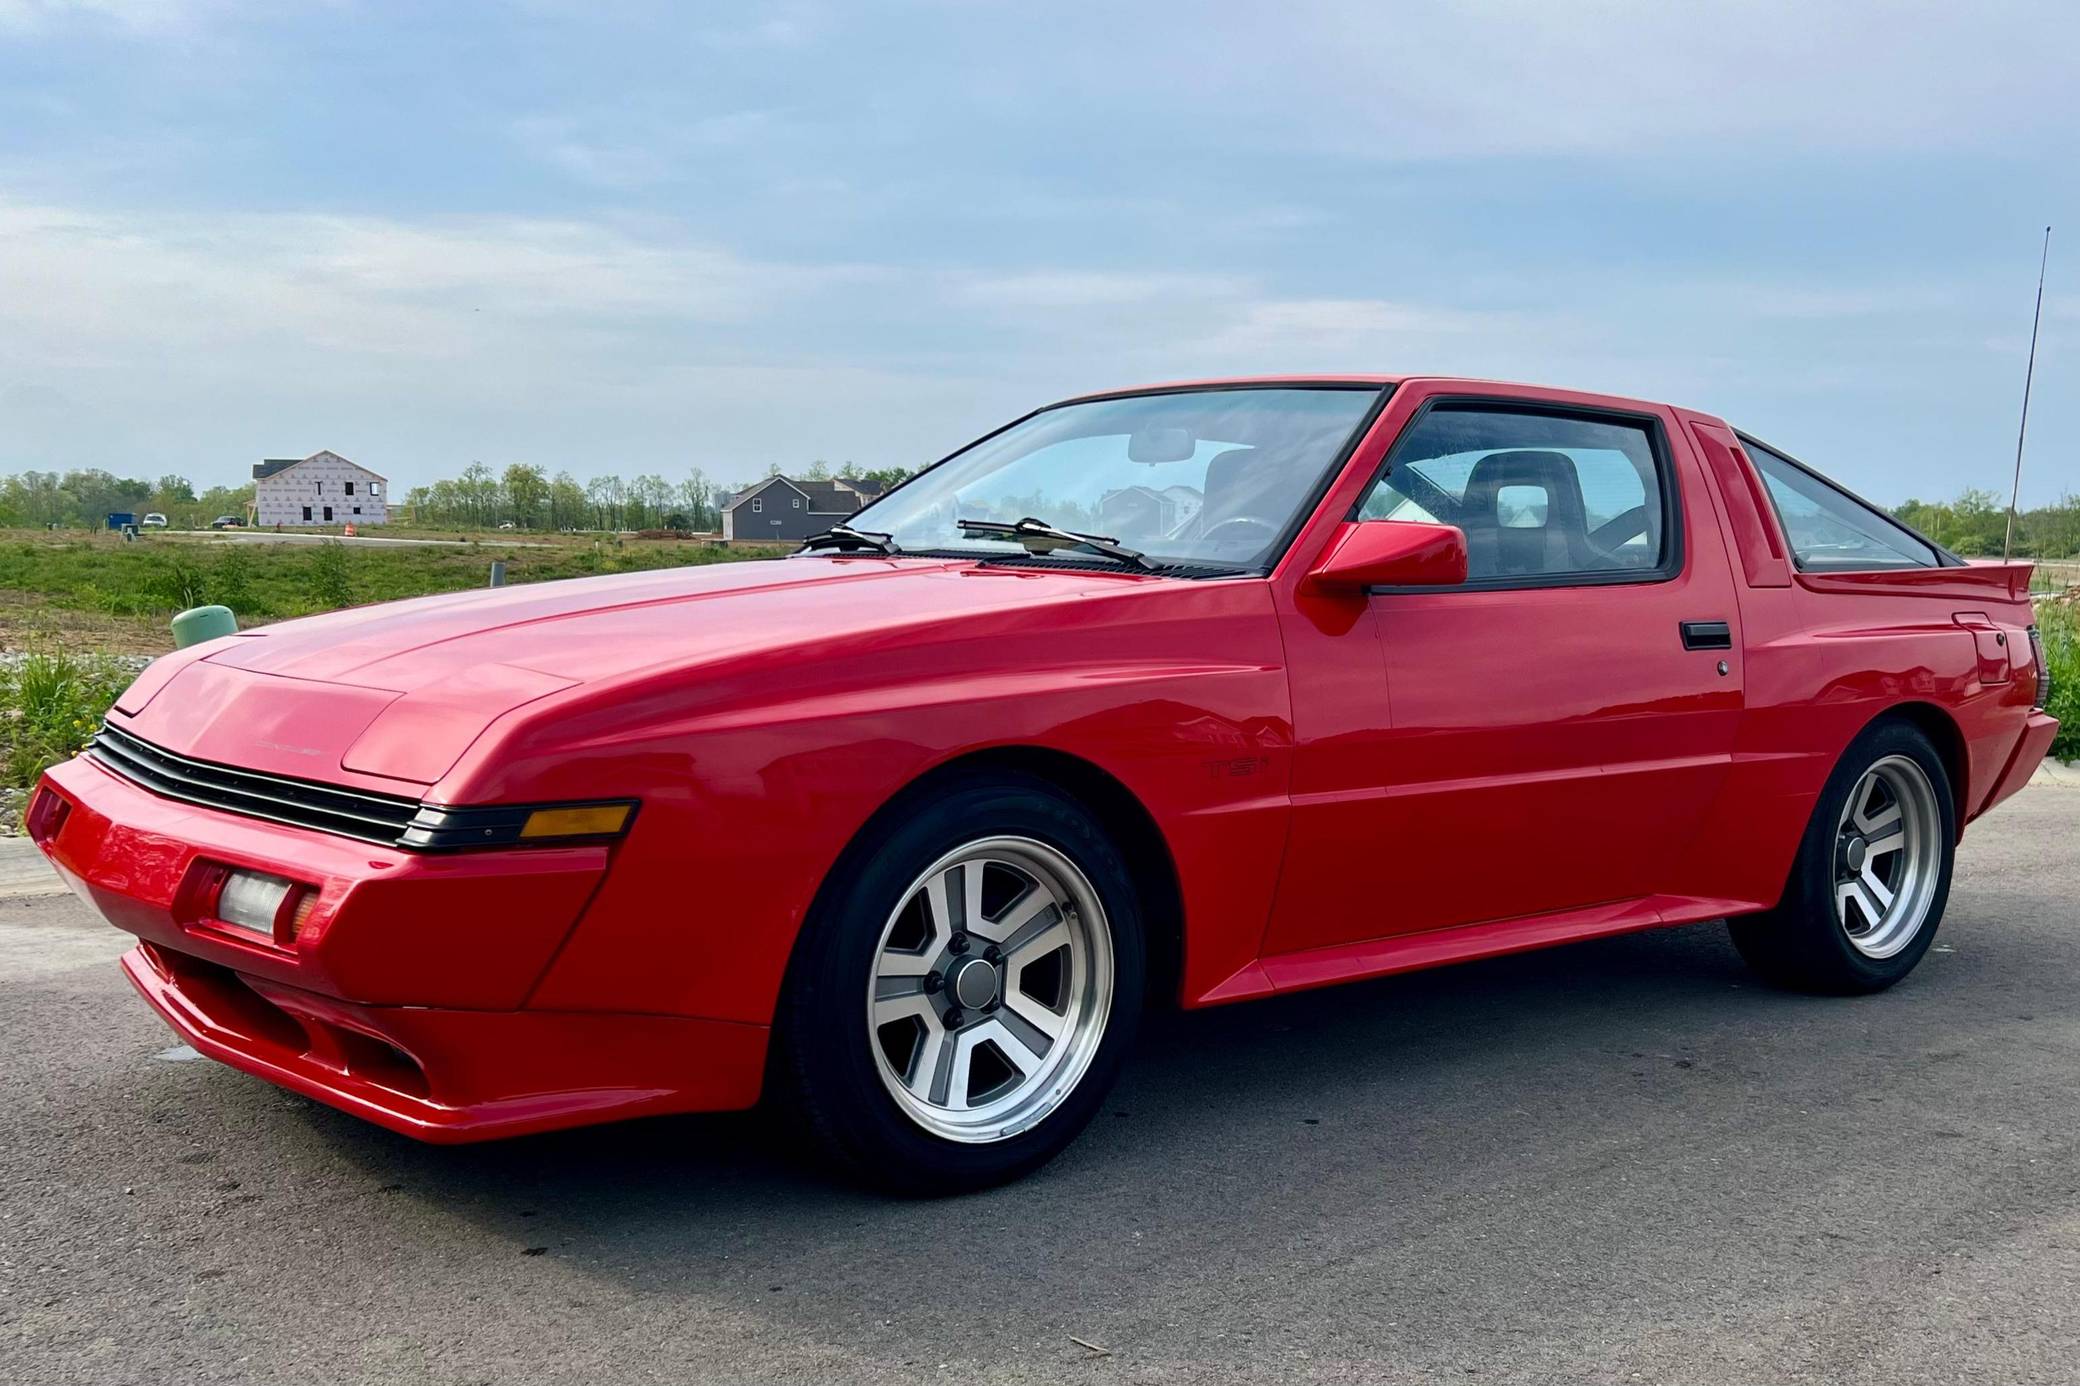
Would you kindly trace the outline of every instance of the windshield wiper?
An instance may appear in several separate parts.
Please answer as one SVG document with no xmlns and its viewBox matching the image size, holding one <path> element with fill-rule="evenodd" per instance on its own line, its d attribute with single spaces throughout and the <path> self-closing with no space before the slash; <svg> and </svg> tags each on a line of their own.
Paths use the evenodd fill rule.
<svg viewBox="0 0 2080 1386">
<path fill-rule="evenodd" d="M 1033 517 L 1027 517 L 1011 523 L 972 519 L 957 519 L 956 525 L 965 532 L 1003 536 L 1020 543 L 1031 554 L 1047 554 L 1063 548 L 1084 548 L 1139 568 L 1150 569 L 1154 567 L 1141 552 L 1121 546 L 1115 538 L 1081 533 L 1060 528 Z"/>
<path fill-rule="evenodd" d="M 888 555 L 900 555 L 903 551 L 894 541 L 891 533 L 856 530 L 842 522 L 831 526 L 828 530 L 804 539 L 802 548 L 804 552 L 817 547 L 831 547 L 852 550 L 868 550 Z"/>
</svg>

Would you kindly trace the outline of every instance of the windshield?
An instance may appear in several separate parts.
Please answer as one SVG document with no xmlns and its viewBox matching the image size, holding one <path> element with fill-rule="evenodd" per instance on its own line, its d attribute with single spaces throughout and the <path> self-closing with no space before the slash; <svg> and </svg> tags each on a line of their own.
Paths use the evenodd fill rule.
<svg viewBox="0 0 2080 1386">
<path fill-rule="evenodd" d="M 1290 525 L 1380 395 L 1378 386 L 1358 388 L 1224 388 L 1092 400 L 1047 409 L 945 460 L 848 520 L 855 529 L 888 533 L 904 551 L 955 550 L 1008 555 L 1027 551 L 1017 540 L 962 531 L 958 520 L 1013 522 L 1030 516 L 1062 529 L 1108 537 L 1161 561 L 1248 568 L 1271 562 Z M 1058 550 L 1062 557 L 1090 559 L 1090 550 Z"/>
</svg>

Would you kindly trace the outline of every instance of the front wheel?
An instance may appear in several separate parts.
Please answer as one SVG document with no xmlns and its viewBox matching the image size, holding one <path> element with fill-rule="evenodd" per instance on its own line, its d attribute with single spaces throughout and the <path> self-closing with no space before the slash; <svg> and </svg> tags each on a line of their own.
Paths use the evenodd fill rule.
<svg viewBox="0 0 2080 1386">
<path fill-rule="evenodd" d="M 1768 913 L 1730 922 L 1733 940 L 1746 961 L 1767 980 L 1801 990 L 1845 995 L 1888 988 L 1913 969 L 1932 943 L 1949 894 L 1957 835 L 1953 794 L 1945 766 L 1926 736 L 1908 723 L 1890 720 L 1867 729 L 1846 751 L 1816 805 L 1781 903 Z"/>
<path fill-rule="evenodd" d="M 829 882 L 805 931 L 782 1006 L 778 1073 L 786 1098 L 816 1141 L 843 1169 L 887 1188 L 918 1193 L 960 1192 L 1015 1178 L 1050 1159 L 1073 1139 L 1101 1103 L 1130 1047 L 1142 1000 L 1143 944 L 1139 907 L 1126 866 L 1102 826 L 1080 803 L 1044 781 L 1013 774 L 952 781 L 920 807 L 872 827 Z"/>
</svg>

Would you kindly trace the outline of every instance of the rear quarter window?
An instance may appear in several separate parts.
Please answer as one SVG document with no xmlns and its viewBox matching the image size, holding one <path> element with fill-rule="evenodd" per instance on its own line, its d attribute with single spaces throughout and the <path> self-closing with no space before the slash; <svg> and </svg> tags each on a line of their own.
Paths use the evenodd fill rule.
<svg viewBox="0 0 2080 1386">
<path fill-rule="evenodd" d="M 1943 566 L 1937 548 L 1869 504 L 1767 446 L 1741 434 L 1741 444 L 1762 478 L 1800 570 L 1822 572 L 1868 571 Z"/>
</svg>

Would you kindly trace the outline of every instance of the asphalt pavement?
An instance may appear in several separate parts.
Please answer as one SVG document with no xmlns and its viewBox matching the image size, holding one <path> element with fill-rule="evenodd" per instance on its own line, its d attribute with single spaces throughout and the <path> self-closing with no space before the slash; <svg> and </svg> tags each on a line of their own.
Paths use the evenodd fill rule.
<svg viewBox="0 0 2080 1386">
<path fill-rule="evenodd" d="M 897 1202 L 821 1182 L 755 1117 L 667 1119 L 474 1148 L 425 1148 L 191 1055 L 132 993 L 112 965 L 125 940 L 67 897 L 0 902 L 0 1382 L 1287 1381 L 2072 1382 L 2080 1361 L 2080 789 L 2035 787 L 1973 829 L 1938 944 L 1909 982 L 1882 996 L 1833 1001 L 1776 993 L 1749 978 L 1718 924 L 1646 934 L 1161 1021 L 1092 1131 L 1031 1181 L 977 1197 Z"/>
</svg>

